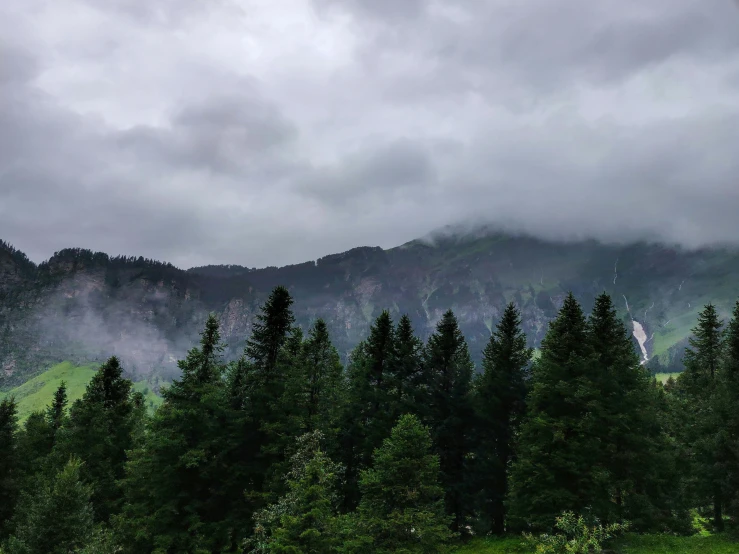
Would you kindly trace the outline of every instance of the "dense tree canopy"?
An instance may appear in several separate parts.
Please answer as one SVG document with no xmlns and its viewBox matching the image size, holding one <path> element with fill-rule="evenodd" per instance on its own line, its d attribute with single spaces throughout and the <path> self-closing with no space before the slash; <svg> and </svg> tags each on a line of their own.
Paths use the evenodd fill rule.
<svg viewBox="0 0 739 554">
<path fill-rule="evenodd" d="M 566 297 L 541 344 L 537 359 L 522 329 L 520 311 L 510 303 L 493 327 L 477 372 L 454 311 L 444 312 L 426 341 L 416 335 L 409 316 L 382 310 L 344 368 L 323 318 L 302 329 L 294 321 L 290 291 L 277 286 L 259 312 L 241 358 L 226 362 L 218 317 L 208 316 L 199 343 L 179 362 L 180 376 L 162 389 L 163 404 L 150 414 L 115 356 L 102 364 L 79 399 L 68 405 L 66 386 L 60 385 L 47 407 L 19 421 L 14 398 L 0 400 L 0 551 L 10 553 L 272 553 L 441 553 L 470 535 L 553 530 L 563 511 L 590 528 L 627 522 L 637 531 L 690 532 L 693 513 L 710 517 L 716 530 L 739 520 L 739 302 L 725 330 L 718 311 L 710 304 L 702 311 L 685 357 L 686 372 L 664 386 L 652 378 L 636 353 L 626 317 L 621 319 L 608 295 L 598 295 L 588 317 L 572 294 Z"/>
</svg>

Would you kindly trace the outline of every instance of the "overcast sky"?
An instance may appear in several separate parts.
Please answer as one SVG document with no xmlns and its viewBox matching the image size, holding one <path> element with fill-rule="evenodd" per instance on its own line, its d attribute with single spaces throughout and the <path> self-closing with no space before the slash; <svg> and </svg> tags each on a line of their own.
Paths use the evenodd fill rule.
<svg viewBox="0 0 739 554">
<path fill-rule="evenodd" d="M 694 245 L 739 239 L 739 6 L 732 0 L 5 0 L 0 3 L 0 235 L 38 261 L 67 246 L 154 257 L 185 267 L 207 263 L 237 263 L 252 267 L 300 262 L 361 245 L 395 246 L 445 224 L 482 218 L 510 228 L 550 237 L 588 236 L 608 240 L 653 239 Z"/>
</svg>

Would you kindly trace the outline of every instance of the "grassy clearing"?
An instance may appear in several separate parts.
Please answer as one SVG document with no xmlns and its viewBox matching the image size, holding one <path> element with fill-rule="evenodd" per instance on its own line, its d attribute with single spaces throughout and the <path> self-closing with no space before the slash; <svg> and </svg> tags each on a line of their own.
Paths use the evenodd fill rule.
<svg viewBox="0 0 739 554">
<path fill-rule="evenodd" d="M 21 423 L 25 421 L 32 412 L 45 409 L 50 403 L 62 380 L 66 383 L 69 406 L 84 394 L 87 384 L 98 369 L 98 366 L 76 366 L 70 362 L 63 362 L 54 366 L 23 384 L 5 393 L 0 393 L 0 398 L 8 396 L 14 396 L 18 406 L 18 416 Z M 163 400 L 153 393 L 146 382 L 139 382 L 134 384 L 134 389 L 143 393 L 150 410 L 155 409 Z"/>
<path fill-rule="evenodd" d="M 671 376 L 673 379 L 677 379 L 677 376 L 681 373 L 677 372 L 672 372 L 674 373 L 657 373 L 655 374 L 655 378 L 660 382 L 664 384 Z"/>
<path fill-rule="evenodd" d="M 696 535 L 688 537 L 679 537 L 664 535 L 628 535 L 623 538 L 613 545 L 614 550 L 621 554 L 734 554 L 739 552 L 739 542 L 734 541 L 725 535 Z"/>
<path fill-rule="evenodd" d="M 726 535 L 696 535 L 688 537 L 679 537 L 664 535 L 643 535 L 629 534 L 606 547 L 619 554 L 736 554 L 739 550 L 739 542 L 734 541 Z M 474 540 L 454 551 L 458 554 L 534 554 L 534 551 L 526 547 L 520 538 L 505 538 L 503 539 L 486 539 Z"/>
<path fill-rule="evenodd" d="M 21 422 L 25 421 L 30 414 L 36 411 L 45 409 L 50 403 L 61 382 L 65 381 L 67 388 L 67 393 L 70 404 L 83 395 L 86 385 L 95 373 L 96 369 L 94 366 L 76 366 L 69 362 L 63 362 L 52 367 L 48 370 L 17 387 L 3 394 L 3 396 L 14 396 L 18 406 L 18 415 Z"/>
</svg>

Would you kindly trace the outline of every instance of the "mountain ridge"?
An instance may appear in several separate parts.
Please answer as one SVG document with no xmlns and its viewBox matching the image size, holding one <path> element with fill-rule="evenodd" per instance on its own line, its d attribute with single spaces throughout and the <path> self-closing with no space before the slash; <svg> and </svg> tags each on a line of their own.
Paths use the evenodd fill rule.
<svg viewBox="0 0 739 554">
<path fill-rule="evenodd" d="M 181 269 L 169 263 L 131 256 L 116 256 L 75 248 L 61 250 L 40 264 L 34 264 L 22 252 L 0 241 L 0 389 L 21 382 L 50 364 L 65 360 L 81 363 L 96 362 L 111 354 L 121 355 L 134 372 L 160 371 L 176 374 L 175 362 L 194 342 L 208 312 L 218 314 L 228 346 L 227 355 L 233 358 L 240 353 L 256 312 L 270 290 L 279 283 L 288 287 L 294 296 L 297 322 L 305 328 L 318 316 L 326 319 L 337 347 L 344 357 L 366 334 L 374 318 L 386 307 L 395 317 L 408 312 L 420 336 L 427 337 L 445 309 L 455 309 L 476 360 L 506 302 L 515 301 L 521 308 L 530 345 L 537 346 L 566 292 L 573 291 L 587 311 L 596 295 L 605 290 L 613 296 L 624 322 L 641 331 L 639 345 L 655 372 L 679 369 L 681 353 L 699 308 L 711 300 L 727 315 L 739 295 L 739 253 L 728 249 L 689 250 L 646 242 L 621 245 L 605 244 L 592 240 L 566 243 L 484 229 L 466 234 L 437 232 L 389 249 L 367 246 L 284 267 L 250 268 L 238 265 L 212 265 Z"/>
</svg>

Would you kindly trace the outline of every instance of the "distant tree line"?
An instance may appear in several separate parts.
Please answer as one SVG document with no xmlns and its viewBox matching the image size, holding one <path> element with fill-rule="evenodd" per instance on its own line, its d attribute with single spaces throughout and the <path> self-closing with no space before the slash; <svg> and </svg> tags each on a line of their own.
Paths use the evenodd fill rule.
<svg viewBox="0 0 739 554">
<path fill-rule="evenodd" d="M 277 286 L 262 307 L 241 359 L 225 363 L 218 319 L 209 316 L 199 342 L 179 364 L 182 376 L 163 391 L 164 403 L 150 416 L 115 356 L 102 365 L 79 400 L 69 406 L 63 384 L 46 410 L 33 414 L 20 426 L 13 398 L 0 402 L 0 539 L 3 553 L 336 553 L 446 552 L 454 542 L 476 535 L 552 531 L 558 515 L 570 510 L 590 523 L 616 524 L 628 521 L 637 532 L 691 533 L 693 511 L 709 515 L 717 529 L 739 518 L 739 308 L 725 327 L 711 304 L 700 314 L 680 378 L 659 385 L 642 365 L 608 295 L 599 296 L 587 317 L 571 293 L 550 325 L 538 357 L 533 361 L 515 304 L 508 305 L 485 347 L 480 371 L 476 371 L 454 313 L 447 310 L 425 344 L 416 335 L 407 315 L 394 322 L 387 310 L 381 313 L 344 368 L 321 318 L 305 332 L 295 324 L 289 290 Z"/>
</svg>

